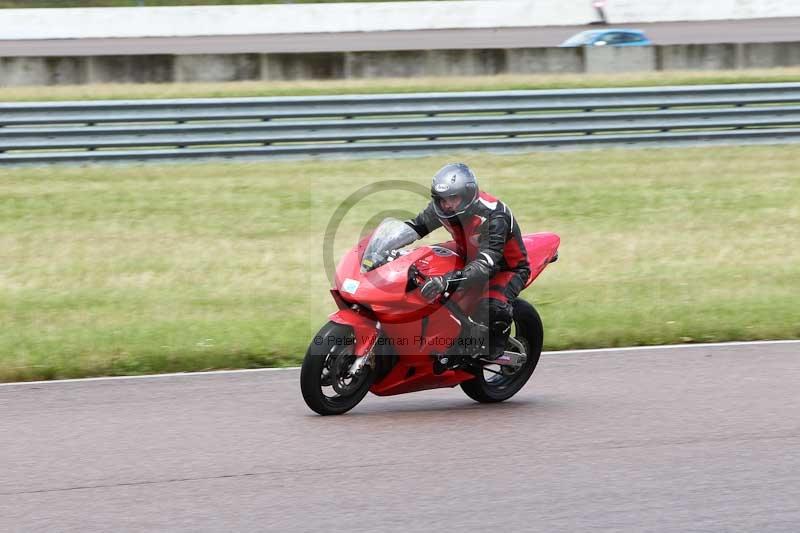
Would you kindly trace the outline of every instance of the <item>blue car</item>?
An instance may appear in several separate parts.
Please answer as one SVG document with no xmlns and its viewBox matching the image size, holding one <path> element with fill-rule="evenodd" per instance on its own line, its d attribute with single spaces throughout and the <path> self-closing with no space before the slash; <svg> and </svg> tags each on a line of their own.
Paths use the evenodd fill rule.
<svg viewBox="0 0 800 533">
<path fill-rule="evenodd" d="M 559 46 L 564 47 L 597 46 L 648 46 L 653 44 L 642 31 L 638 30 L 614 29 L 603 29 L 601 30 L 588 30 L 577 34 L 565 41 Z"/>
</svg>

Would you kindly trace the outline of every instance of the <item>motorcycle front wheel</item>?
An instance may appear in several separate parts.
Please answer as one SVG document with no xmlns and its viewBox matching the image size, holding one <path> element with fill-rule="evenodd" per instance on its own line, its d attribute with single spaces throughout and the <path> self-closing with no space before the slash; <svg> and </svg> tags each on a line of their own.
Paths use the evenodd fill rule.
<svg viewBox="0 0 800 533">
<path fill-rule="evenodd" d="M 371 385 L 372 371 L 367 366 L 359 376 L 353 376 L 348 372 L 355 359 L 355 335 L 351 327 L 329 321 L 318 333 L 308 348 L 301 369 L 301 390 L 304 399 L 309 408 L 321 415 L 338 415 L 346 413 L 357 405 L 366 395 Z"/>
<path fill-rule="evenodd" d="M 543 343 L 543 328 L 540 316 L 534 307 L 525 300 L 517 299 L 514 305 L 513 329 L 511 335 L 521 347 L 527 357 L 525 362 L 520 368 L 513 372 L 504 371 L 499 365 L 486 365 L 483 372 L 474 379 L 461 384 L 462 390 L 472 399 L 481 403 L 495 403 L 504 401 L 515 395 L 527 382 L 533 373 L 537 365 L 541 354 Z M 517 351 L 516 347 L 509 346 L 508 348 Z"/>
</svg>

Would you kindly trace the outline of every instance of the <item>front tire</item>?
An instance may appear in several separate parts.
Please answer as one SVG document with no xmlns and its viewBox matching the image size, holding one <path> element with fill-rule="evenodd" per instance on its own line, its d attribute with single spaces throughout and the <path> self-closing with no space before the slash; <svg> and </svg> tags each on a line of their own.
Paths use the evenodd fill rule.
<svg viewBox="0 0 800 533">
<path fill-rule="evenodd" d="M 514 330 L 511 335 L 523 345 L 526 352 L 527 359 L 523 366 L 512 374 L 500 376 L 491 373 L 487 376 L 488 371 L 484 371 L 474 379 L 461 384 L 462 390 L 472 399 L 481 403 L 496 403 L 504 401 L 515 395 L 527 382 L 533 373 L 537 365 L 541 354 L 543 343 L 543 328 L 540 316 L 534 307 L 528 301 L 517 299 L 514 305 Z"/>
<path fill-rule="evenodd" d="M 329 321 L 320 331 L 309 346 L 302 365 L 300 378 L 302 395 L 309 408 L 321 415 L 338 415 L 346 413 L 357 405 L 366 395 L 371 385 L 372 371 L 366 367 L 364 376 L 348 377 L 346 371 L 355 360 L 355 336 L 352 327 Z"/>
</svg>

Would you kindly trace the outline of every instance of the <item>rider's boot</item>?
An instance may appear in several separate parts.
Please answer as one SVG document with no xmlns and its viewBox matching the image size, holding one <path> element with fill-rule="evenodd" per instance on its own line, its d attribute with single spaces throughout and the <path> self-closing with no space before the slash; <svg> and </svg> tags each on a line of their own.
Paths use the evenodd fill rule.
<svg viewBox="0 0 800 533">
<path fill-rule="evenodd" d="M 484 344 L 485 348 L 477 353 L 473 358 L 491 361 L 495 361 L 504 355 L 508 339 L 510 335 L 511 323 L 500 320 L 495 320 L 490 325 L 488 329 L 488 343 Z"/>
</svg>

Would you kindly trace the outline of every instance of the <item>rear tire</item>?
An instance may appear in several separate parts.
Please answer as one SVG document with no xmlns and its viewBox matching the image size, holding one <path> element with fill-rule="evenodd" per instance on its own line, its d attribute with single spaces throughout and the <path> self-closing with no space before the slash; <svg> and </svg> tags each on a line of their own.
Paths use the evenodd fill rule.
<svg viewBox="0 0 800 533">
<path fill-rule="evenodd" d="M 348 368 L 355 361 L 354 348 L 355 335 L 351 327 L 329 321 L 318 333 L 314 340 L 321 339 L 322 343 L 312 342 L 309 346 L 302 365 L 300 378 L 302 395 L 309 408 L 321 415 L 338 415 L 343 414 L 355 407 L 366 395 L 372 383 L 372 370 L 368 368 L 364 370 L 367 374 L 347 384 L 347 379 L 341 375 L 341 371 Z M 345 394 L 337 393 L 331 384 L 332 380 L 341 378 L 348 389 Z M 344 358 L 340 363 L 336 363 L 337 358 Z"/>
<path fill-rule="evenodd" d="M 515 333 L 511 335 L 521 342 L 526 349 L 527 360 L 523 366 L 511 375 L 495 379 L 496 375 L 491 375 L 492 379 L 487 380 L 485 371 L 474 379 L 461 384 L 462 390 L 472 399 L 481 403 L 496 403 L 504 401 L 515 395 L 527 382 L 533 373 L 538 363 L 541 353 L 543 342 L 543 328 L 540 316 L 534 307 L 528 301 L 517 299 L 514 305 L 514 321 Z"/>
</svg>

